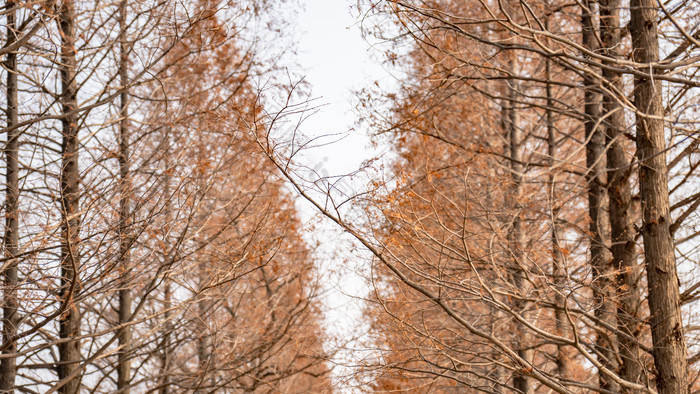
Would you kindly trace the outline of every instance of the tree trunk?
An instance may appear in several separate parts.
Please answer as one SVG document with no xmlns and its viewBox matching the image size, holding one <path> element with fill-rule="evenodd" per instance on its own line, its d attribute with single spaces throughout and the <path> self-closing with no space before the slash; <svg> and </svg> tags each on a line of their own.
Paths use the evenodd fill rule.
<svg viewBox="0 0 700 394">
<path fill-rule="evenodd" d="M 160 383 L 159 394 L 169 394 L 170 390 L 171 378 L 170 373 L 171 355 L 170 348 L 171 344 L 170 337 L 173 330 L 171 319 L 171 314 L 170 309 L 172 305 L 171 298 L 171 291 L 170 280 L 166 277 L 163 281 L 165 286 L 164 291 L 164 302 L 163 306 L 165 310 L 164 316 L 165 322 L 163 328 L 163 336 L 161 346 L 159 373 Z"/>
<path fill-rule="evenodd" d="M 212 347 L 211 334 L 208 322 L 210 321 L 209 317 L 212 307 L 208 287 L 210 283 L 210 279 L 205 262 L 200 262 L 197 266 L 199 278 L 199 293 L 195 296 L 198 298 L 197 305 L 198 317 L 197 326 L 197 353 L 199 364 L 199 376 L 195 391 L 203 390 L 210 391 L 215 387 L 211 370 L 215 368 L 212 355 Z"/>
<path fill-rule="evenodd" d="M 511 193 L 512 201 L 511 205 L 514 210 L 511 233 L 510 246 L 512 250 L 513 261 L 510 268 L 514 287 L 520 292 L 519 296 L 526 297 L 525 280 L 522 270 L 525 263 L 525 235 L 522 226 L 521 209 L 519 202 L 522 192 L 522 138 L 519 126 L 518 114 L 515 103 L 517 88 L 512 86 L 506 86 L 508 98 L 504 101 L 504 122 L 509 144 L 509 155 L 512 173 L 512 188 Z M 517 324 L 518 330 L 516 344 L 518 354 L 522 359 L 532 363 L 534 354 L 530 346 L 529 336 L 523 327 Z M 516 372 L 513 379 L 513 385 L 518 392 L 525 394 L 532 393 L 532 381 L 527 375 Z M 527 306 L 523 300 L 516 300 L 513 310 L 527 319 Z M 511 60 L 509 65 L 510 69 L 514 67 Z"/>
<path fill-rule="evenodd" d="M 592 270 L 592 284 L 595 306 L 595 317 L 613 327 L 616 327 L 616 309 L 610 262 L 608 233 L 609 223 L 606 210 L 607 194 L 606 189 L 605 136 L 597 123 L 600 117 L 601 107 L 601 96 L 596 91 L 597 80 L 588 75 L 584 75 L 584 100 L 585 122 L 587 176 L 590 243 L 590 263 Z M 599 361 L 606 368 L 613 371 L 617 369 L 616 355 L 618 350 L 611 332 L 599 332 L 596 341 L 596 350 Z M 599 49 L 594 20 L 594 5 L 592 1 L 584 1 L 582 11 L 582 45 L 589 50 Z M 602 390 L 618 391 L 619 387 L 607 376 L 599 371 L 599 384 Z"/>
<path fill-rule="evenodd" d="M 630 166 L 621 140 L 626 130 L 623 110 L 616 98 L 609 94 L 604 96 L 604 110 L 606 142 L 607 146 L 608 190 L 613 267 L 617 270 L 616 278 L 618 329 L 620 333 L 617 337 L 621 361 L 620 376 L 627 381 L 641 384 L 642 370 L 638 337 L 641 329 L 637 312 L 641 301 L 637 290 L 638 268 L 636 263 L 633 221 L 630 205 L 632 201 L 631 189 L 629 184 Z M 604 53 L 611 58 L 619 58 L 621 39 L 620 12 L 620 0 L 600 0 L 601 39 Z M 621 74 L 604 68 L 603 75 L 609 89 L 621 96 L 623 91 Z"/>
<path fill-rule="evenodd" d="M 6 161 L 5 228 L 4 237 L 5 257 L 8 258 L 4 271 L 2 354 L 7 357 L 0 360 L 0 392 L 14 393 L 16 370 L 16 359 L 14 355 L 18 349 L 15 337 L 20 323 L 18 308 L 17 290 L 18 282 L 18 260 L 14 258 L 19 250 L 19 230 L 18 226 L 19 214 L 18 210 L 19 190 L 18 176 L 19 170 L 18 160 L 19 140 L 19 129 L 9 130 L 18 123 L 18 98 L 17 57 L 15 52 L 10 52 L 7 56 L 5 67 L 7 74 L 7 117 L 6 126 L 8 130 L 5 152 Z M 12 8 L 16 6 L 15 1 L 7 1 L 7 46 L 11 45 L 16 39 L 16 29 L 15 12 Z"/>
<path fill-rule="evenodd" d="M 555 285 L 555 323 L 557 335 L 564 336 L 566 331 L 567 319 L 565 311 L 566 305 L 566 300 L 564 296 L 566 273 L 564 267 L 564 257 L 562 253 L 561 236 L 558 224 L 558 218 L 560 209 L 556 187 L 556 180 L 555 173 L 551 169 L 549 177 L 549 187 L 551 195 L 551 237 L 553 261 L 552 266 L 552 275 Z M 546 96 L 547 104 L 546 117 L 548 140 L 548 153 L 550 160 L 550 167 L 554 167 L 557 150 L 556 136 L 554 127 L 552 109 L 554 104 L 551 84 L 547 82 L 546 87 Z M 569 376 L 571 368 L 571 358 L 566 346 L 558 343 L 556 358 L 557 372 L 561 378 L 565 378 Z M 551 81 L 551 65 L 548 58 L 545 64 L 546 81 Z M 549 29 L 549 17 L 545 21 L 547 31 Z"/>
<path fill-rule="evenodd" d="M 676 268 L 673 239 L 670 230 L 671 223 L 665 148 L 662 94 L 661 83 L 653 79 L 651 75 L 642 76 L 636 75 L 634 81 L 634 98 L 637 111 L 636 118 L 637 133 L 636 138 L 639 173 L 645 262 L 648 280 L 650 316 L 657 389 L 662 394 L 688 393 L 686 350 L 680 306 L 679 286 Z M 657 24 L 657 0 L 630 0 L 631 14 L 630 27 L 633 49 L 633 59 L 640 63 L 649 64 L 659 61 L 659 48 Z M 650 73 L 650 66 L 642 66 L 638 71 Z"/>
<path fill-rule="evenodd" d="M 131 190 L 130 157 L 130 136 L 128 104 L 128 90 L 124 87 L 128 86 L 128 50 L 126 32 L 127 0 L 122 0 L 119 7 L 120 37 L 120 58 L 119 71 L 122 89 L 120 100 L 119 145 L 120 202 L 119 221 L 120 263 L 121 282 L 119 293 L 119 325 L 127 325 L 131 318 L 131 272 L 130 261 L 132 236 L 131 232 L 130 203 Z M 119 348 L 117 369 L 118 373 L 117 389 L 121 393 L 130 393 L 131 369 L 130 357 L 131 341 L 131 330 L 129 326 L 122 326 L 119 331 Z"/>
<path fill-rule="evenodd" d="M 61 3 L 58 16 L 61 38 L 61 56 L 60 73 L 62 84 L 61 102 L 63 115 L 62 120 L 63 135 L 62 140 L 61 194 L 60 198 L 62 218 L 61 272 L 60 297 L 64 311 L 59 320 L 61 342 L 58 347 L 60 360 L 57 370 L 59 380 L 69 379 L 60 389 L 61 393 L 74 394 L 79 391 L 81 375 L 78 371 L 80 360 L 80 340 L 74 339 L 80 335 L 80 310 L 75 301 L 75 295 L 80 288 L 78 272 L 80 267 L 79 242 L 80 225 L 79 190 L 80 177 L 78 163 L 79 141 L 77 107 L 76 58 L 74 8 L 73 0 L 66 0 Z"/>
<path fill-rule="evenodd" d="M 161 345 L 159 379 L 160 377 L 160 385 L 159 394 L 169 394 L 171 381 L 171 334 L 174 330 L 170 308 L 172 307 L 172 293 L 169 274 L 171 267 L 165 270 L 163 281 L 164 290 L 163 297 L 164 320 L 163 327 L 163 335 Z M 167 226 L 164 234 L 167 240 L 173 230 L 174 217 L 173 210 L 170 202 L 171 186 L 172 182 L 170 157 L 173 144 L 170 134 L 171 130 L 167 129 L 165 133 L 166 143 L 166 151 L 164 157 L 164 165 L 165 169 L 164 178 L 164 187 L 163 194 L 168 201 L 164 207 Z M 171 265 L 175 257 L 176 249 L 173 247 L 164 257 L 163 265 Z"/>
<path fill-rule="evenodd" d="M 491 393 L 498 394 L 504 393 L 504 387 L 507 387 L 508 378 L 503 367 L 498 362 L 494 362 L 490 365 L 487 365 L 487 370 L 490 371 L 486 374 L 490 379 L 492 383 L 489 389 Z M 491 321 L 489 325 L 490 335 L 495 337 L 498 335 L 497 331 L 503 319 L 503 311 L 493 306 L 490 306 L 490 315 Z M 502 355 L 495 351 L 490 357 L 494 360 L 498 360 Z"/>
</svg>

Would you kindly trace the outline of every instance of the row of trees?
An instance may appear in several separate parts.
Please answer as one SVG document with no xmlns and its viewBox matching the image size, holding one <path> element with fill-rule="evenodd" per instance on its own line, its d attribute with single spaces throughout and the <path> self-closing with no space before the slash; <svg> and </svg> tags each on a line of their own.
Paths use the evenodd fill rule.
<svg viewBox="0 0 700 394">
<path fill-rule="evenodd" d="M 244 30 L 275 3 L 268 1 L 97 1 L 6 1 L 2 10 L 3 118 L 5 186 L 3 212 L 5 219 L 2 265 L 2 339 L 0 361 L 0 392 L 235 392 L 328 390 L 330 382 L 324 356 L 313 261 L 308 246 L 302 241 L 293 202 L 275 171 L 256 148 L 256 137 L 268 125 L 254 81 L 262 68 L 258 44 Z"/>
<path fill-rule="evenodd" d="M 261 57 L 259 42 L 246 33 L 248 23 L 271 22 L 272 1 L 132 1 L 96 2 L 7 0 L 3 11 L 5 177 L 0 391 L 42 392 L 331 391 L 313 263 L 284 180 L 373 255 L 367 308 L 371 353 L 356 371 L 361 390 L 435 392 L 638 392 L 683 393 L 700 389 L 698 317 L 693 311 L 698 299 L 698 120 L 699 11 L 691 0 L 411 0 L 367 1 L 360 4 L 367 31 L 390 41 L 387 59 L 404 73 L 398 93 L 370 91 L 363 98 L 363 119 L 395 153 L 389 178 L 369 182 L 370 189 L 354 195 L 342 178 L 303 179 L 312 172 L 297 166 L 296 156 L 313 142 L 297 140 L 295 116 L 306 117 L 306 104 L 294 105 L 295 86 L 282 109 L 267 114 L 254 83 L 260 72 L 276 68 L 271 56 Z"/>
<path fill-rule="evenodd" d="M 697 101 L 698 11 L 691 2 L 646 0 L 556 1 L 395 1 L 370 3 L 369 13 L 391 18 L 399 35 L 392 37 L 399 44 L 409 43 L 409 83 L 404 85 L 391 117 L 374 116 L 376 127 L 388 134 L 401 156 L 394 166 L 397 182 L 369 211 L 383 218 L 375 242 L 381 264 L 374 275 L 374 305 L 368 308 L 382 352 L 375 389 L 479 390 L 489 392 L 581 391 L 682 393 L 697 389 L 694 295 L 697 287 L 697 163 Z"/>
<path fill-rule="evenodd" d="M 698 248 L 698 102 L 699 10 L 692 1 L 630 0 L 565 1 L 551 0 L 394 0 L 361 2 L 365 30 L 390 42 L 386 60 L 401 72 L 399 92 L 367 91 L 362 97 L 362 115 L 381 143 L 388 143 L 396 154 L 389 180 L 370 182 L 371 190 L 350 197 L 336 179 L 321 179 L 309 184 L 291 164 L 295 150 L 271 150 L 270 135 L 258 142 L 300 193 L 374 256 L 366 315 L 371 325 L 369 346 L 379 350 L 364 361 L 360 380 L 375 391 L 458 392 L 642 392 L 683 393 L 700 389 L 697 334 Z"/>
</svg>

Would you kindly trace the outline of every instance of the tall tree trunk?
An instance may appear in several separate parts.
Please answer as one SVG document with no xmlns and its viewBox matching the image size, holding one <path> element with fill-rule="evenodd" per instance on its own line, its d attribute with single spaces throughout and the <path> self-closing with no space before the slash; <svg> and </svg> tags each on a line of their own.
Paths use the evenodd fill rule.
<svg viewBox="0 0 700 394">
<path fill-rule="evenodd" d="M 6 164 L 5 221 L 4 243 L 6 260 L 4 272 L 2 352 L 7 358 L 0 359 L 0 392 L 14 393 L 16 370 L 16 360 L 17 344 L 15 339 L 20 321 L 18 310 L 17 288 L 18 284 L 18 261 L 15 257 L 19 250 L 18 210 L 19 190 L 18 176 L 19 170 L 18 160 L 19 140 L 19 129 L 12 129 L 18 122 L 18 91 L 17 68 L 17 56 L 15 52 L 10 52 L 7 56 L 5 67 L 7 74 L 7 117 L 6 126 L 8 130 L 5 150 Z M 16 40 L 15 1 L 6 1 L 7 17 L 7 46 L 11 45 Z"/>
<path fill-rule="evenodd" d="M 503 366 L 503 353 L 497 350 L 493 350 L 489 357 L 493 360 L 492 364 L 484 366 L 488 372 L 489 380 L 491 381 L 491 385 L 488 390 L 495 394 L 499 394 L 504 393 L 505 388 L 509 387 L 510 375 Z M 503 310 L 495 305 L 489 303 L 489 334 L 495 338 L 497 338 L 502 335 L 503 323 L 507 318 Z M 501 201 L 500 194 L 494 193 L 492 188 L 484 188 L 485 197 L 483 200 L 487 207 L 494 212 L 504 205 Z M 486 177 L 490 179 L 495 179 L 499 175 L 495 166 L 490 166 L 486 169 L 487 173 Z M 494 275 L 491 280 L 497 280 L 498 276 Z M 507 150 L 507 145 L 503 147 Z"/>
<path fill-rule="evenodd" d="M 125 88 L 128 84 L 128 51 L 126 31 L 127 0 L 122 0 L 119 8 L 120 36 L 119 40 L 120 50 L 120 58 L 119 71 L 122 90 L 120 98 L 119 147 L 120 199 L 119 224 L 120 262 L 121 283 L 119 293 L 119 324 L 123 325 L 118 333 L 119 341 L 118 363 L 117 367 L 118 375 L 117 388 L 120 393 L 130 393 L 131 372 L 130 351 L 132 344 L 130 327 L 125 325 L 131 320 L 131 268 L 130 264 L 132 235 L 131 231 L 130 202 L 132 185 L 131 185 L 130 162 L 130 133 L 128 99 L 129 91 Z"/>
<path fill-rule="evenodd" d="M 516 102 L 520 93 L 517 79 L 506 80 L 502 110 L 502 121 L 507 143 L 506 151 L 503 156 L 510 158 L 511 176 L 512 186 L 510 192 L 510 202 L 506 202 L 505 206 L 511 208 L 513 213 L 512 226 L 509 236 L 509 246 L 511 253 L 511 259 L 509 269 L 510 279 L 515 290 L 516 301 L 513 306 L 514 312 L 520 314 L 524 319 L 528 319 L 526 298 L 528 293 L 525 276 L 523 272 L 526 263 L 525 248 L 525 235 L 523 227 L 521 199 L 522 195 L 522 175 L 524 168 L 522 163 L 523 141 Z M 534 352 L 531 346 L 531 336 L 528 332 L 519 322 L 515 322 L 515 338 L 514 345 L 519 357 L 532 365 L 534 359 Z M 533 392 L 532 379 L 520 371 L 515 371 L 513 375 L 513 385 L 516 391 L 523 394 L 529 394 Z M 504 12 L 509 18 L 518 19 L 519 6 L 518 1 L 507 0 L 502 3 Z M 505 62 L 506 75 L 515 75 L 515 53 L 508 53 Z M 531 369 L 530 365 L 520 366 L 522 371 Z"/>
<path fill-rule="evenodd" d="M 160 377 L 159 390 L 159 394 L 170 394 L 170 380 L 171 354 L 170 350 L 171 342 L 170 338 L 173 327 L 171 320 L 171 314 L 170 309 L 172 305 L 171 298 L 171 287 L 169 278 L 165 277 L 164 280 L 164 302 L 163 306 L 165 310 L 164 316 L 165 322 L 163 326 L 163 337 L 161 343 L 160 364 L 159 379 Z"/>
<path fill-rule="evenodd" d="M 551 83 L 547 82 L 546 87 L 546 102 L 547 106 L 546 117 L 548 140 L 548 153 L 550 161 L 549 187 L 551 195 L 551 236 L 553 263 L 552 275 L 555 285 L 555 322 L 557 334 L 561 336 L 565 335 L 567 320 L 565 311 L 566 305 L 566 300 L 563 294 L 565 290 L 565 280 L 564 257 L 562 252 L 561 237 L 558 220 L 560 210 L 556 185 L 556 178 L 553 169 L 557 152 L 556 131 L 554 124 L 552 110 L 554 103 Z M 557 371 L 560 377 L 565 378 L 569 376 L 571 368 L 571 359 L 566 346 L 558 343 L 556 359 Z M 551 81 L 551 64 L 548 58 L 545 64 L 545 77 L 547 81 Z M 549 30 L 549 17 L 545 21 L 546 29 Z"/>
<path fill-rule="evenodd" d="M 79 139 L 77 108 L 76 56 L 75 37 L 75 13 L 73 0 L 64 0 L 59 7 L 58 20 L 61 37 L 61 56 L 60 73 L 62 84 L 61 102 L 63 115 L 62 120 L 63 135 L 62 140 L 61 193 L 60 199 L 62 219 L 61 272 L 60 297 L 64 311 L 59 320 L 61 342 L 58 347 L 60 360 L 57 370 L 59 380 L 69 379 L 60 389 L 61 393 L 74 394 L 79 391 L 81 375 L 78 371 L 80 360 L 80 342 L 77 338 L 80 334 L 80 311 L 74 297 L 80 288 L 79 279 L 80 257 L 79 253 L 80 231 L 79 185 L 80 179 L 78 163 Z"/>
<path fill-rule="evenodd" d="M 645 261 L 649 291 L 650 323 L 652 335 L 654 361 L 657 374 L 657 388 L 660 394 L 685 393 L 689 391 L 687 373 L 686 349 L 680 305 L 679 284 L 676 267 L 673 238 L 670 231 L 671 224 L 664 133 L 664 112 L 661 83 L 649 75 L 642 76 L 636 75 L 634 79 L 634 99 L 637 110 L 636 119 L 637 133 L 636 138 L 642 212 L 642 226 Z M 656 0 L 630 0 L 631 14 L 630 27 L 633 49 L 633 59 L 637 62 L 647 64 L 638 70 L 650 74 L 651 64 L 659 60 L 659 50 Z"/>
<path fill-rule="evenodd" d="M 494 361 L 491 365 L 487 365 L 488 373 L 486 374 L 492 382 L 489 388 L 490 392 L 497 394 L 503 393 L 504 387 L 507 387 L 508 379 L 503 367 Z M 503 311 L 493 306 L 490 306 L 490 315 L 491 321 L 489 325 L 490 335 L 497 337 L 498 333 L 499 325 L 503 320 Z M 495 351 L 490 357 L 494 360 L 498 360 L 502 355 Z"/>
<path fill-rule="evenodd" d="M 160 370 L 159 372 L 160 384 L 159 394 L 169 394 L 171 381 L 170 371 L 171 367 L 171 334 L 174 330 L 173 325 L 171 320 L 172 292 L 169 274 L 172 268 L 172 264 L 176 257 L 176 248 L 172 247 L 164 258 L 163 264 L 170 265 L 165 271 L 163 281 L 164 290 L 163 297 L 164 319 L 160 358 Z M 173 144 L 171 137 L 171 130 L 167 129 L 165 133 L 166 145 L 166 151 L 164 155 L 164 165 L 165 169 L 164 178 L 164 189 L 163 194 L 166 198 L 165 213 L 165 217 L 167 222 L 166 239 L 168 238 L 173 230 L 174 217 L 173 212 L 173 208 L 170 202 L 172 183 L 172 171 L 170 157 Z"/>
<path fill-rule="evenodd" d="M 597 81 L 589 75 L 584 75 L 584 100 L 585 122 L 587 176 L 590 243 L 590 263 L 592 270 L 592 283 L 595 306 L 595 316 L 601 321 L 613 327 L 617 326 L 616 305 L 614 299 L 614 288 L 612 279 L 611 260 L 609 253 L 608 239 L 609 219 L 606 211 L 607 195 L 606 185 L 605 136 L 598 124 L 601 110 L 601 95 L 596 92 Z M 611 371 L 617 370 L 617 348 L 613 333 L 601 327 L 595 343 L 600 364 Z M 598 45 L 594 15 L 594 1 L 582 1 L 582 45 L 589 50 L 598 50 Z M 599 370 L 599 384 L 602 389 L 613 391 L 619 390 L 616 383 Z"/>
<path fill-rule="evenodd" d="M 522 134 L 519 127 L 518 112 L 515 106 L 517 87 L 513 86 L 506 86 L 508 98 L 504 101 L 504 120 L 509 146 L 509 155 L 512 173 L 512 186 L 511 193 L 513 210 L 514 209 L 510 243 L 513 259 L 510 269 L 514 287 L 520 292 L 519 296 L 526 297 L 526 287 L 525 278 L 522 270 L 525 263 L 525 236 L 522 224 L 520 200 L 522 193 L 522 174 L 523 170 L 522 159 Z M 530 347 L 529 336 L 524 328 L 519 328 L 517 333 L 516 346 L 518 355 L 529 363 L 533 362 L 533 351 Z M 513 379 L 513 385 L 518 392 L 525 394 L 532 393 L 532 383 L 530 378 L 524 374 L 516 372 Z M 524 300 L 517 300 L 514 306 L 515 312 L 520 314 L 527 319 L 527 306 Z M 509 66 L 512 71 L 514 66 L 511 60 Z M 511 84 L 516 84 L 516 81 L 511 81 Z"/>
<path fill-rule="evenodd" d="M 205 262 L 200 262 L 197 267 L 199 278 L 199 293 L 196 297 L 200 299 L 197 302 L 198 319 L 197 323 L 197 352 L 199 364 L 199 376 L 196 388 L 195 390 L 211 391 L 214 386 L 212 371 L 214 363 L 212 357 L 212 348 L 211 334 L 209 324 L 210 319 L 209 316 L 212 306 L 212 301 L 208 298 L 211 296 L 208 288 L 210 284 L 210 277 L 207 271 L 207 266 Z"/>
<path fill-rule="evenodd" d="M 636 263 L 633 221 L 631 206 L 632 198 L 629 177 L 631 168 L 621 140 L 625 130 L 624 112 L 615 96 L 608 94 L 603 97 L 606 141 L 608 147 L 606 152 L 608 173 L 608 191 L 611 233 L 610 234 L 613 265 L 617 272 L 616 277 L 618 329 L 620 333 L 617 337 L 620 356 L 622 361 L 620 376 L 627 381 L 641 384 L 642 370 L 638 337 L 641 329 L 637 311 L 641 301 L 637 290 L 638 268 Z M 604 53 L 611 58 L 619 58 L 621 41 L 620 8 L 620 0 L 600 0 L 600 30 Z M 609 90 L 622 96 L 623 90 L 621 75 L 607 68 L 602 71 Z"/>
</svg>

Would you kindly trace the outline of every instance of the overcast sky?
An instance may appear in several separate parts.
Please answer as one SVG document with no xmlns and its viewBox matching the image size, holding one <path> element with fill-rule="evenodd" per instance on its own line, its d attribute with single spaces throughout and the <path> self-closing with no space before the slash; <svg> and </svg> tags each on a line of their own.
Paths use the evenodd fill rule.
<svg viewBox="0 0 700 394">
<path fill-rule="evenodd" d="M 308 135 L 318 135 L 347 132 L 354 127 L 357 118 L 354 109 L 356 101 L 353 95 L 353 91 L 372 84 L 376 80 L 383 80 L 390 78 L 376 59 L 376 54 L 362 36 L 357 18 L 357 11 L 351 7 L 357 2 L 342 0 L 302 0 L 305 9 L 300 15 L 298 22 L 302 35 L 298 44 L 299 52 L 298 58 L 307 82 L 311 85 L 313 97 L 319 99 L 319 104 L 325 104 L 318 113 L 308 119 L 303 125 L 303 131 Z M 368 143 L 366 131 L 358 130 L 351 133 L 339 144 L 329 147 L 327 153 L 329 158 L 328 169 L 342 172 L 357 168 L 361 161 L 367 158 L 363 153 Z"/>
<path fill-rule="evenodd" d="M 301 0 L 304 6 L 297 23 L 302 36 L 297 45 L 300 70 L 311 90 L 311 97 L 317 99 L 316 103 L 321 105 L 318 112 L 306 120 L 300 128 L 306 136 L 313 137 L 331 134 L 346 134 L 337 142 L 316 150 L 306 158 L 307 165 L 329 175 L 347 174 L 360 167 L 361 163 L 375 154 L 371 148 L 367 130 L 356 129 L 357 120 L 355 91 L 371 85 L 376 81 L 388 81 L 392 78 L 381 66 L 376 55 L 362 36 L 357 18 L 357 11 L 351 7 L 357 2 L 342 0 Z M 325 298 L 327 313 L 326 319 L 331 335 L 349 335 L 361 317 L 361 303 L 353 296 L 363 296 L 366 292 L 364 282 L 353 272 L 367 266 L 365 260 L 350 252 L 351 245 L 326 225 L 321 227 L 316 236 L 323 242 L 319 253 L 321 268 L 326 274 L 326 284 L 329 294 Z M 312 211 L 300 204 L 305 221 Z M 335 372 L 344 373 L 342 367 Z M 334 254 L 335 258 L 327 259 Z"/>
</svg>

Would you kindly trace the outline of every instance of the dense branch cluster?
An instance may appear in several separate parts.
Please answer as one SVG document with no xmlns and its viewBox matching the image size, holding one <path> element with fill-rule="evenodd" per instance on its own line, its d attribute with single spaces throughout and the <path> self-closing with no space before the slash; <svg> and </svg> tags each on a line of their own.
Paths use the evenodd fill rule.
<svg viewBox="0 0 700 394">
<path fill-rule="evenodd" d="M 697 285 L 697 132 L 697 8 L 687 1 L 633 1 L 480 0 L 466 1 L 372 1 L 365 5 L 368 30 L 397 44 L 387 59 L 394 63 L 404 59 L 406 78 L 398 95 L 384 96 L 393 113 L 374 112 L 372 123 L 400 153 L 394 165 L 395 184 L 370 204 L 371 223 L 382 224 L 363 236 L 375 244 L 377 262 L 372 303 L 367 309 L 381 356 L 371 366 L 376 375 L 375 390 L 522 392 L 647 392 L 680 393 L 698 389 L 697 349 L 693 292 Z M 381 97 L 370 91 L 363 102 L 369 113 L 381 103 Z"/>
<path fill-rule="evenodd" d="M 3 116 L 5 191 L 4 195 L 3 332 L 0 361 L 0 392 L 45 392 L 303 392 L 328 390 L 330 382 L 322 344 L 323 334 L 311 251 L 302 239 L 294 205 L 279 176 L 256 148 L 254 136 L 266 127 L 260 96 L 253 83 L 259 59 L 256 43 L 242 37 L 245 25 L 272 2 L 78 1 L 6 1 L 3 11 Z"/>
</svg>

